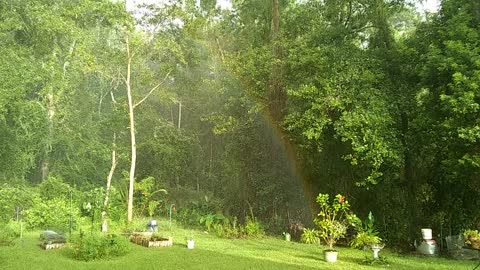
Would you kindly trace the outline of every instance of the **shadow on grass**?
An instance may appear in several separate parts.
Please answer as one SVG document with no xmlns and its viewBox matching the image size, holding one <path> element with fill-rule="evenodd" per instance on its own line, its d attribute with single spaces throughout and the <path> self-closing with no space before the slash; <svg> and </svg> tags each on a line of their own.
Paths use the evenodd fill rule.
<svg viewBox="0 0 480 270">
<path fill-rule="evenodd" d="M 306 254 L 304 255 L 297 255 L 297 257 L 305 259 L 310 260 L 317 262 L 325 262 L 323 258 L 321 256 L 315 255 Z"/>
</svg>

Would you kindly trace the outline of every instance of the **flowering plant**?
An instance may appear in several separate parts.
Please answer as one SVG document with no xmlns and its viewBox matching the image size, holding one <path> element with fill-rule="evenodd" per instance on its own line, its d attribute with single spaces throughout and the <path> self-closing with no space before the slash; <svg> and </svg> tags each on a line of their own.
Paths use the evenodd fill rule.
<svg viewBox="0 0 480 270">
<path fill-rule="evenodd" d="M 351 213 L 349 204 L 345 197 L 339 194 L 338 193 L 330 204 L 329 194 L 319 194 L 316 199 L 316 202 L 320 205 L 320 210 L 317 218 L 315 218 L 314 222 L 319 228 L 319 235 L 325 242 L 329 246 L 329 250 L 333 250 L 334 244 L 341 238 L 345 236 L 348 225 L 358 224 L 359 219 L 357 218 L 355 214 Z"/>
</svg>

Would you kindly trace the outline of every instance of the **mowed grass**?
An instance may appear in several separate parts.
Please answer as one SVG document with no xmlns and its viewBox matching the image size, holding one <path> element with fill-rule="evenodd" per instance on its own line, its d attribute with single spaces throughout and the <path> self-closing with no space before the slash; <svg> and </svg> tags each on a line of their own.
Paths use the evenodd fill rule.
<svg viewBox="0 0 480 270">
<path fill-rule="evenodd" d="M 445 270 L 450 269 L 459 269 L 472 270 L 478 262 L 472 261 L 458 261 L 440 257 L 404 256 L 384 250 L 379 254 L 387 258 L 389 265 L 367 265 L 363 264 L 364 257 L 371 254 L 349 248 L 339 248 L 339 261 L 333 264 L 322 261 L 322 247 L 315 245 L 309 245 L 293 242 L 286 242 L 279 238 L 267 237 L 263 239 L 251 240 L 237 239 L 233 240 L 219 238 L 213 235 L 198 231 L 193 231 L 195 242 L 195 249 L 191 250 L 186 248 L 185 235 L 193 232 L 177 228 L 172 232 L 174 239 L 174 247 L 162 248 L 147 248 L 132 244 L 132 251 L 125 256 L 112 259 L 87 262 L 74 260 L 69 249 L 57 250 L 42 250 L 39 246 L 38 236 L 40 232 L 27 233 L 24 238 L 23 247 L 18 239 L 14 246 L 6 247 L 0 247 L 0 270 L 28 269 L 45 270 L 65 269 L 69 270 L 84 269 L 126 270 L 133 269 L 247 269 L 404 269 L 412 270 L 419 269 Z"/>
</svg>

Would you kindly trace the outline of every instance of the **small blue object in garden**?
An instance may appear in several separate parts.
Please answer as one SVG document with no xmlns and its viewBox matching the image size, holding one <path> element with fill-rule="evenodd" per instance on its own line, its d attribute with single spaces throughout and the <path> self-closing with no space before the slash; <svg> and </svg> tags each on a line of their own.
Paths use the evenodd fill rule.
<svg viewBox="0 0 480 270">
<path fill-rule="evenodd" d="M 147 230 L 151 232 L 157 232 L 158 230 L 158 225 L 156 220 L 150 220 L 147 224 Z"/>
</svg>

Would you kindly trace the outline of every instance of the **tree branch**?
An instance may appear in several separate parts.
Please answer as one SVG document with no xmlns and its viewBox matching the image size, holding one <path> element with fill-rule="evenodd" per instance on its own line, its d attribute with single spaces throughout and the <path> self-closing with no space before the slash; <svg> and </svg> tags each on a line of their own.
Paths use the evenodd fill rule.
<svg viewBox="0 0 480 270">
<path fill-rule="evenodd" d="M 155 90 L 163 84 L 171 72 L 171 69 L 165 76 L 163 80 L 153 87 L 145 96 L 145 97 L 138 102 L 133 105 L 133 108 L 135 108 L 145 101 Z"/>
</svg>

